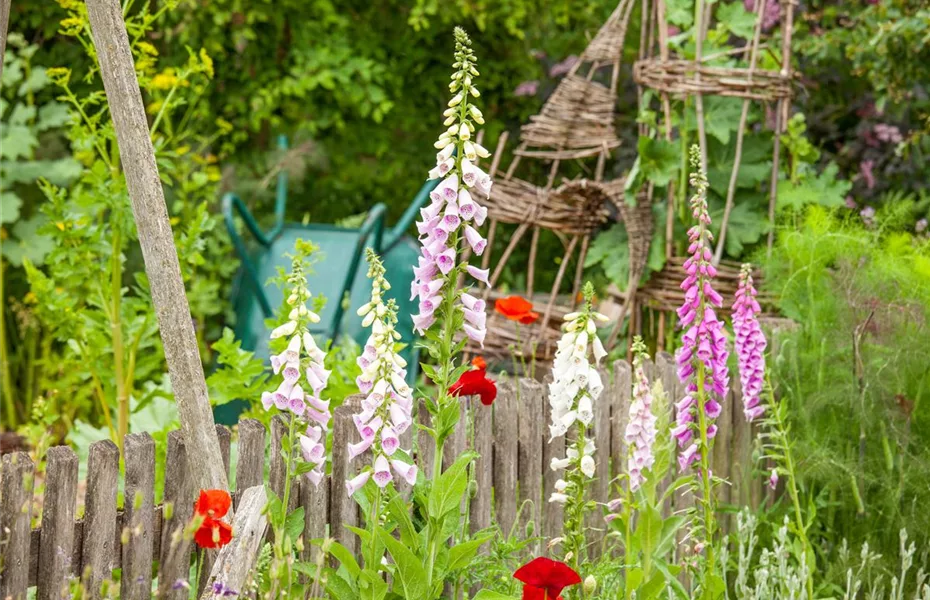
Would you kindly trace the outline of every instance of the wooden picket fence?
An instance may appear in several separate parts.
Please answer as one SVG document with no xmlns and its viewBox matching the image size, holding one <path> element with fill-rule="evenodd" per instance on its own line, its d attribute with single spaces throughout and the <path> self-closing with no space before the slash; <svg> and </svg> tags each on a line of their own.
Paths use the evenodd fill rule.
<svg viewBox="0 0 930 600">
<path fill-rule="evenodd" d="M 170 584 L 190 577 L 190 548 L 179 558 L 171 537 L 190 520 L 197 491 L 187 476 L 187 456 L 180 430 L 168 435 L 163 504 L 155 505 L 155 444 L 147 432 L 127 435 L 124 446 L 124 508 L 117 508 L 120 452 L 109 439 L 90 446 L 83 517 L 76 518 L 79 457 L 67 446 L 52 447 L 47 455 L 41 526 L 31 530 L 34 465 L 26 453 L 3 455 L 0 488 L 0 598 L 24 598 L 29 587 L 37 586 L 37 600 L 59 599 L 70 577 L 84 576 L 93 595 L 116 568 L 122 569 L 121 599 L 151 598 L 154 572 L 158 573 L 159 597 L 181 600 L 189 593 Z M 545 384 L 525 378 L 515 382 L 502 377 L 494 407 L 463 401 L 463 421 L 445 445 L 443 463 L 448 465 L 469 446 L 481 454 L 476 465 L 477 486 L 468 507 L 472 531 L 497 523 L 506 534 L 513 530 L 521 537 L 532 520 L 534 534 L 546 539 L 560 534 L 563 507 L 546 501 L 559 474 L 548 468 L 552 457 L 564 457 L 565 439 L 548 440 L 549 409 Z M 364 523 L 356 503 L 347 497 L 343 482 L 354 474 L 362 460 L 348 461 L 346 443 L 358 438 L 351 417 L 360 398 L 354 395 L 335 411 L 332 475 L 316 487 L 305 481 L 296 481 L 291 505 L 305 507 L 305 539 L 330 535 L 355 552 L 358 539 L 346 528 Z M 597 470 L 592 497 L 602 503 L 617 495 L 610 482 L 623 464 L 625 453 L 623 438 L 631 396 L 631 366 L 620 360 L 604 371 L 605 391 L 595 406 L 593 432 Z M 714 474 L 731 481 L 718 489 L 721 503 L 757 505 L 764 493 L 762 481 L 752 470 L 752 430 L 742 417 L 738 391 L 732 391 L 719 419 L 712 465 Z M 279 452 L 268 452 L 266 447 L 279 448 L 288 427 L 284 417 L 273 418 L 269 445 L 263 425 L 254 419 L 239 421 L 234 500 L 236 506 L 243 490 L 263 483 L 267 463 L 269 487 L 280 495 L 284 485 L 284 463 Z M 649 379 L 660 378 L 673 402 L 681 393 L 672 356 L 660 352 L 655 363 L 646 364 Z M 417 462 L 429 477 L 435 450 L 430 437 L 420 431 L 415 446 Z M 225 465 L 229 471 L 231 432 L 224 426 L 216 427 Z M 691 497 L 678 493 L 666 510 L 673 511 L 690 505 Z M 474 419 L 471 440 L 464 419 Z M 409 447 L 412 427 L 401 447 Z M 591 548 L 596 554 L 601 546 L 596 538 Z M 306 543 L 307 558 L 317 550 Z M 216 558 L 208 555 L 205 573 Z M 170 503 L 172 516 L 166 519 L 165 506 Z M 603 528 L 597 515 L 591 524 Z"/>
</svg>

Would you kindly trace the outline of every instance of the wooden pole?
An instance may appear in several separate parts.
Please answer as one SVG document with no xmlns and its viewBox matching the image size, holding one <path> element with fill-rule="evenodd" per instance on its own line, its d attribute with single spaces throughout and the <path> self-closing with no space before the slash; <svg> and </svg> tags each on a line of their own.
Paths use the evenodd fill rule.
<svg viewBox="0 0 930 600">
<path fill-rule="evenodd" d="M 116 133 L 120 154 L 158 322 L 172 386 L 177 403 L 193 482 L 205 489 L 229 489 L 209 400 L 197 343 L 151 140 L 121 7 L 119 0 L 87 0 L 88 14 L 110 111 Z"/>
<path fill-rule="evenodd" d="M 5 50 L 8 37 L 9 16 L 11 7 L 12 0 L 0 0 L 0 77 L 2 77 L 3 66 L 5 54 Z"/>
<path fill-rule="evenodd" d="M 724 250 L 728 224 L 733 207 L 736 188 L 742 155 L 743 142 L 750 104 L 748 97 L 743 102 L 738 128 L 735 155 L 728 186 L 724 212 L 721 223 L 717 246 L 712 260 L 715 266 L 719 265 Z M 757 61 L 764 9 L 767 0 L 756 0 L 756 20 L 750 53 L 750 62 L 747 74 L 747 81 L 751 82 Z"/>
</svg>

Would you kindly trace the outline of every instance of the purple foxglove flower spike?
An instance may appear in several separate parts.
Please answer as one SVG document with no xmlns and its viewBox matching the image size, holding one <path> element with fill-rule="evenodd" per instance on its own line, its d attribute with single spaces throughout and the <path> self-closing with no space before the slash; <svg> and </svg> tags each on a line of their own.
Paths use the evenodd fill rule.
<svg viewBox="0 0 930 600">
<path fill-rule="evenodd" d="M 700 458 L 696 442 L 699 419 L 697 413 L 700 409 L 697 370 L 703 369 L 704 388 L 702 397 L 707 439 L 713 438 L 716 432 L 713 420 L 720 414 L 721 404 L 728 392 L 729 378 L 727 365 L 728 351 L 722 322 L 718 320 L 713 308 L 722 304 L 721 296 L 713 290 L 712 283 L 716 270 L 710 261 L 712 257 L 710 248 L 713 237 L 709 229 L 710 221 L 706 198 L 707 182 L 705 174 L 701 168 L 698 150 L 692 148 L 691 164 L 696 170 L 689 179 L 695 191 L 690 203 L 692 215 L 698 223 L 689 229 L 689 256 L 683 265 L 686 275 L 681 285 L 685 293 L 684 303 L 678 310 L 681 326 L 684 330 L 681 347 L 676 356 L 680 380 L 685 386 L 685 397 L 676 404 L 676 423 L 671 432 L 682 450 L 678 464 L 684 471 Z"/>
<path fill-rule="evenodd" d="M 741 270 L 739 285 L 733 306 L 734 345 L 738 360 L 738 367 L 742 391 L 745 418 L 750 422 L 764 413 L 764 407 L 761 403 L 761 396 L 765 375 L 765 350 L 768 343 L 757 319 L 761 308 L 755 298 L 757 292 L 753 285 L 750 264 L 744 264 Z"/>
</svg>

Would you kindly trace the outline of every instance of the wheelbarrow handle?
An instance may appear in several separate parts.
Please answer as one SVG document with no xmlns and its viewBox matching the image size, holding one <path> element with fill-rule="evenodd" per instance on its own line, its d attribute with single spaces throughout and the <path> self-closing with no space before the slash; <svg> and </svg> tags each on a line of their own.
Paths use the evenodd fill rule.
<svg viewBox="0 0 930 600">
<path fill-rule="evenodd" d="M 368 244 L 369 238 L 373 238 L 370 245 L 377 254 L 382 255 L 386 211 L 386 206 L 381 202 L 372 207 L 359 230 L 359 235 L 347 273 L 343 284 L 342 291 L 336 300 L 337 304 L 334 316 L 332 330 L 330 337 L 335 344 L 340 329 L 345 310 L 345 305 L 343 301 L 348 294 L 350 298 L 357 271 L 360 265 L 365 248 Z"/>
<path fill-rule="evenodd" d="M 440 179 L 426 181 L 394 227 L 387 233 L 384 244 L 384 254 L 389 253 L 400 241 L 409 227 L 410 227 L 419 215 L 419 211 L 429 200 L 429 195 L 437 186 L 441 181 Z"/>
<path fill-rule="evenodd" d="M 221 205 L 225 224 L 236 252 L 239 256 L 246 273 L 255 290 L 261 308 L 266 318 L 273 316 L 273 311 L 265 294 L 254 265 L 248 254 L 245 244 L 235 226 L 235 213 L 238 212 L 249 231 L 262 246 L 269 247 L 274 236 L 266 236 L 241 198 L 233 193 L 226 193 L 222 198 Z"/>
</svg>

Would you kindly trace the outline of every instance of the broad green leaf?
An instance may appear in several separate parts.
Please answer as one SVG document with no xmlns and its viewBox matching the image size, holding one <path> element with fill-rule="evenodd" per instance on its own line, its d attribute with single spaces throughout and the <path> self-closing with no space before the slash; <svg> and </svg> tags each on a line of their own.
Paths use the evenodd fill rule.
<svg viewBox="0 0 930 600">
<path fill-rule="evenodd" d="M 44 215 L 36 215 L 30 219 L 20 220 L 13 225 L 11 238 L 3 241 L 3 256 L 14 266 L 21 266 L 24 260 L 28 260 L 35 265 L 43 264 L 45 257 L 55 246 L 54 240 L 50 236 L 37 232 L 46 222 Z"/>
<path fill-rule="evenodd" d="M 58 102 L 51 102 L 40 107 L 38 113 L 38 120 L 35 126 L 41 131 L 58 128 L 67 125 L 70 121 L 70 113 L 66 104 Z"/>
<path fill-rule="evenodd" d="M 23 104 L 16 104 L 8 120 L 7 126 L 25 126 L 31 123 L 37 113 L 37 107 Z"/>
<path fill-rule="evenodd" d="M 388 513 L 397 525 L 400 536 L 401 542 L 410 547 L 415 547 L 418 540 L 417 532 L 410 518 L 406 502 L 400 495 L 395 493 L 387 504 L 387 509 Z"/>
<path fill-rule="evenodd" d="M 34 67 L 30 72 L 29 76 L 22 83 L 18 91 L 18 95 L 21 97 L 25 96 L 29 93 L 38 91 L 45 87 L 50 81 L 44 68 L 38 67 Z"/>
<path fill-rule="evenodd" d="M 389 533 L 382 529 L 378 529 L 378 534 L 391 556 L 396 566 L 396 578 L 400 583 L 404 593 L 404 597 L 408 599 L 424 599 L 428 597 L 427 574 L 419 558 L 406 546 L 392 537 Z"/>
<path fill-rule="evenodd" d="M 690 28 L 693 22 L 694 12 L 693 3 L 689 0 L 668 0 L 666 3 L 666 15 L 669 23 L 673 24 L 684 30 Z"/>
<path fill-rule="evenodd" d="M 467 468 L 475 456 L 473 452 L 466 452 L 460 456 L 452 466 L 440 476 L 439 480 L 430 492 L 428 504 L 430 519 L 440 519 L 452 510 L 458 508 L 460 501 L 466 490 L 468 481 Z"/>
<path fill-rule="evenodd" d="M 326 590 L 329 595 L 339 600 L 358 600 L 358 594 L 351 584 L 347 581 L 337 572 L 330 570 L 326 582 Z"/>
<path fill-rule="evenodd" d="M 738 126 L 741 113 L 742 101 L 736 98 L 709 96 L 704 98 L 704 125 L 707 136 L 716 140 L 725 145 L 729 144 L 731 135 L 735 133 Z M 687 115 L 687 124 L 690 131 L 697 131 L 697 123 L 696 108 L 691 108 Z"/>
<path fill-rule="evenodd" d="M 639 600 L 652 600 L 659 597 L 659 595 L 667 586 L 664 574 L 661 571 L 654 574 L 652 578 L 637 590 L 636 598 Z"/>
<path fill-rule="evenodd" d="M 669 565 L 662 560 L 656 558 L 654 565 L 664 576 L 669 588 L 674 592 L 676 597 L 680 600 L 691 600 L 688 592 L 677 578 L 677 574 L 680 569 L 674 565 Z"/>
<path fill-rule="evenodd" d="M 753 38 L 756 19 L 755 13 L 747 11 L 742 0 L 738 0 L 728 3 L 719 3 L 716 10 L 718 22 L 722 24 L 734 35 L 749 40 Z"/>
<path fill-rule="evenodd" d="M 644 575 L 643 571 L 641 567 L 635 567 L 628 569 L 627 578 L 625 582 L 626 589 L 637 589 L 642 583 Z"/>
<path fill-rule="evenodd" d="M 332 542 L 330 549 L 330 553 L 340 564 L 354 578 L 358 578 L 361 569 L 353 554 L 344 546 L 337 542 Z"/>
<path fill-rule="evenodd" d="M 732 257 L 737 257 L 741 256 L 746 246 L 757 243 L 768 230 L 770 225 L 766 214 L 753 206 L 755 202 L 752 194 L 737 194 L 730 214 L 725 243 L 726 254 Z M 719 240 L 719 225 L 722 221 L 723 209 L 723 204 L 721 203 L 711 211 L 712 222 L 718 229 L 714 238 Z"/>
<path fill-rule="evenodd" d="M 662 535 L 662 517 L 658 510 L 653 506 L 648 506 L 640 511 L 639 520 L 636 530 L 644 556 L 650 557 L 654 555 L 654 551 L 658 545 Z"/>
<path fill-rule="evenodd" d="M 13 192 L 7 191 L 0 193 L 0 223 L 11 223 L 16 221 L 19 217 L 22 200 Z"/>
<path fill-rule="evenodd" d="M 383 600 L 388 591 L 388 586 L 380 572 L 370 569 L 364 569 L 359 576 L 360 598 L 363 600 Z"/>
<path fill-rule="evenodd" d="M 452 572 L 468 566 L 482 544 L 487 542 L 491 536 L 486 536 L 467 541 L 468 542 L 456 544 L 449 551 L 449 556 L 448 560 L 447 571 Z"/>
<path fill-rule="evenodd" d="M 837 178 L 839 168 L 836 163 L 830 162 L 820 175 L 810 175 L 805 177 L 796 186 L 786 181 L 780 182 L 777 197 L 777 205 L 778 209 L 789 208 L 798 210 L 807 205 L 815 204 L 829 208 L 838 207 L 844 204 L 846 195 L 852 187 L 851 182 Z"/>
<path fill-rule="evenodd" d="M 678 531 L 686 521 L 686 517 L 680 515 L 667 518 L 663 521 L 661 534 L 654 550 L 654 556 L 662 556 L 671 551 L 673 546 L 676 542 L 676 536 Z"/>
<path fill-rule="evenodd" d="M 640 162 L 640 167 L 646 179 L 658 186 L 663 186 L 670 182 L 677 172 L 679 164 L 679 148 L 677 144 L 661 139 L 653 139 L 642 135 L 638 142 L 638 151 Z"/>
<path fill-rule="evenodd" d="M 285 532 L 292 542 L 294 542 L 299 538 L 303 531 L 305 522 L 304 511 L 304 507 L 299 507 L 288 514 L 285 525 Z"/>
<path fill-rule="evenodd" d="M 9 160 L 15 160 L 20 158 L 29 159 L 33 154 L 34 149 L 38 146 L 38 140 L 33 132 L 30 128 L 23 126 L 10 124 L 3 128 L 4 135 L 0 142 L 0 157 Z"/>
</svg>

